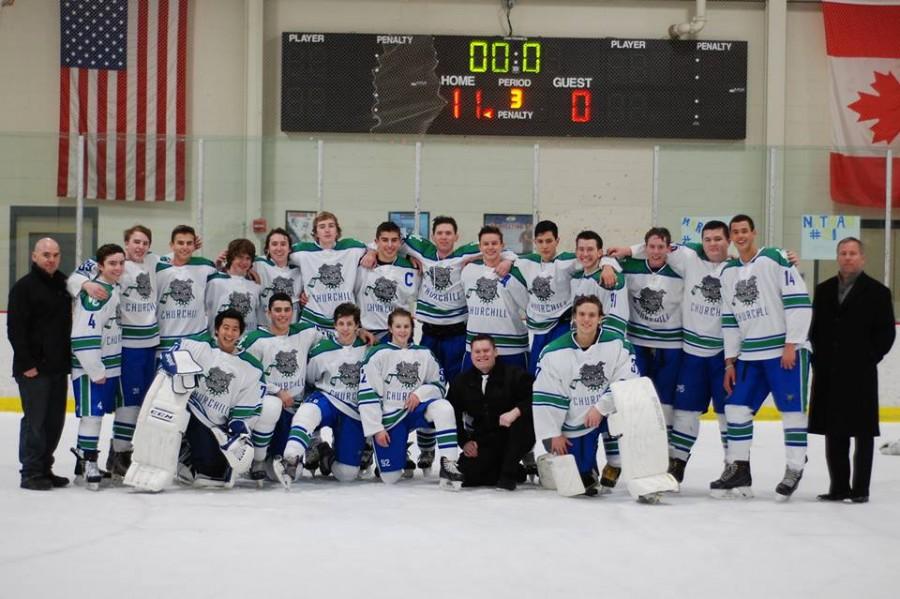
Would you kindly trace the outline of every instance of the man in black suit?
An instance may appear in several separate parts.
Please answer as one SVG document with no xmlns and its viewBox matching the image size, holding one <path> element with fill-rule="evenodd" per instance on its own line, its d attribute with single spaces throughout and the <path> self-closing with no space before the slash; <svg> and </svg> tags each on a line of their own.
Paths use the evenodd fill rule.
<svg viewBox="0 0 900 599">
<path fill-rule="evenodd" d="M 825 434 L 827 462 L 830 476 L 830 490 L 817 498 L 826 501 L 849 500 L 856 503 L 868 502 L 875 436 L 879 435 L 878 377 L 877 365 L 890 349 L 896 336 L 891 290 L 862 272 L 865 262 L 864 247 L 859 239 L 849 237 L 840 241 L 837 249 L 838 275 L 818 285 L 814 295 L 812 324 L 809 337 L 813 347 L 813 375 L 809 433 Z M 855 439 L 852 478 L 849 453 L 851 436 Z"/>
<path fill-rule="evenodd" d="M 523 369 L 500 362 L 494 340 L 488 334 L 478 334 L 471 343 L 472 367 L 459 374 L 451 383 L 448 398 L 455 410 L 459 443 L 463 451 L 458 463 L 464 478 L 463 486 L 469 487 L 491 485 L 508 490 L 514 490 L 518 482 L 524 481 L 525 471 L 520 462 L 535 444 L 531 402 L 533 378 Z"/>
</svg>

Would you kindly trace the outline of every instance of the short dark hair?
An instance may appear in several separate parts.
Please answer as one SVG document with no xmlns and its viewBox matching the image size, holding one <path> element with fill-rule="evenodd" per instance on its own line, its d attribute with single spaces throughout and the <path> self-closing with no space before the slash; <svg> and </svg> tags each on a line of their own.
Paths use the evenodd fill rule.
<svg viewBox="0 0 900 599">
<path fill-rule="evenodd" d="M 544 233 L 549 232 L 553 234 L 554 238 L 558 239 L 559 236 L 558 231 L 558 227 L 555 222 L 548 220 L 544 220 L 539 222 L 535 225 L 534 232 L 534 238 Z"/>
<path fill-rule="evenodd" d="M 721 229 L 726 239 L 730 239 L 730 230 L 728 225 L 722 221 L 718 220 L 712 220 L 705 223 L 701 231 L 701 239 L 704 232 L 712 230 Z"/>
<path fill-rule="evenodd" d="M 579 233 L 576 237 L 576 245 L 579 240 L 594 240 L 597 244 L 598 250 L 603 249 L 603 241 L 599 234 L 592 230 L 584 230 Z"/>
<path fill-rule="evenodd" d="M 752 218 L 745 214 L 738 214 L 732 218 L 729 222 L 729 230 L 735 223 L 742 222 L 747 222 L 749 225 L 751 231 L 755 231 L 755 224 Z"/>
<path fill-rule="evenodd" d="M 452 226 L 454 233 L 458 232 L 457 221 L 453 217 L 441 215 L 434 218 L 432 222 L 432 233 L 434 233 L 439 225 L 444 224 L 448 224 Z"/>
<path fill-rule="evenodd" d="M 400 227 L 396 223 L 389 221 L 383 221 L 376 229 L 375 238 L 377 239 L 383 233 L 395 233 L 402 237 L 402 233 Z"/>
<path fill-rule="evenodd" d="M 242 255 L 246 255 L 250 257 L 251 262 L 255 259 L 256 253 L 255 244 L 248 239 L 240 238 L 229 242 L 226 252 L 225 268 L 229 268 L 235 258 Z"/>
<path fill-rule="evenodd" d="M 138 224 L 137 224 L 129 228 L 124 231 L 124 241 L 128 242 L 130 238 L 135 232 L 139 232 L 144 234 L 148 238 L 148 242 L 152 244 L 152 235 L 151 231 L 148 227 Z"/>
<path fill-rule="evenodd" d="M 358 306 L 349 302 L 339 304 L 336 308 L 333 315 L 333 319 L 335 323 L 342 317 L 353 316 L 357 326 L 361 325 L 361 312 Z"/>
<path fill-rule="evenodd" d="M 268 301 L 268 308 L 271 309 L 273 305 L 276 301 L 283 301 L 289 303 L 293 308 L 293 301 L 289 295 L 285 293 L 281 292 L 277 292 L 272 294 Z"/>
<path fill-rule="evenodd" d="M 102 265 L 109 256 L 119 253 L 124 255 L 125 253 L 124 249 L 119 244 L 104 244 L 97 249 L 96 254 L 96 260 L 97 264 Z"/>
<path fill-rule="evenodd" d="M 478 237 L 479 243 L 483 235 L 488 234 L 495 234 L 499 236 L 501 241 L 503 241 L 503 235 L 501 230 L 497 226 L 493 225 L 485 225 L 479 230 Z"/>
<path fill-rule="evenodd" d="M 215 316 L 214 323 L 214 331 L 218 331 L 223 321 L 228 318 L 238 320 L 240 333 L 243 333 L 245 329 L 245 322 L 242 313 L 236 309 L 232 308 L 227 308 Z"/>
<path fill-rule="evenodd" d="M 573 315 L 577 311 L 578 307 L 586 303 L 589 303 L 597 306 L 599 310 L 600 315 L 604 315 L 604 312 L 602 304 L 598 297 L 594 295 L 582 295 L 575 298 L 573 305 Z"/>
<path fill-rule="evenodd" d="M 857 238 L 852 236 L 848 236 L 838 241 L 837 248 L 838 252 L 843 244 L 854 242 L 858 245 L 860 254 L 865 255 L 865 247 L 862 241 Z"/>
<path fill-rule="evenodd" d="M 664 227 L 652 227 L 646 232 L 644 239 L 645 243 L 648 243 L 650 238 L 655 236 L 661 238 L 667 245 L 671 244 L 671 239 L 672 239 L 670 231 Z"/>
<path fill-rule="evenodd" d="M 289 233 L 285 229 L 280 227 L 277 227 L 270 230 L 267 234 L 264 243 L 264 252 L 267 257 L 269 256 L 269 244 L 273 236 L 278 235 L 283 235 L 287 239 L 289 247 L 291 245 L 292 239 Z"/>
<path fill-rule="evenodd" d="M 401 307 L 397 307 L 389 314 L 388 319 L 388 326 L 391 327 L 396 317 L 408 317 L 412 324 L 414 321 L 413 316 L 410 311 L 406 309 Z"/>
<path fill-rule="evenodd" d="M 195 241 L 197 236 L 195 229 L 191 226 L 182 224 L 175 227 L 173 229 L 170 236 L 170 243 L 173 243 L 175 241 L 175 237 L 180 234 L 188 234 L 194 237 Z"/>
<path fill-rule="evenodd" d="M 485 341 L 489 342 L 492 347 L 496 349 L 496 345 L 495 341 L 491 335 L 484 333 L 479 333 L 473 338 L 470 344 L 473 347 L 475 343 L 481 341 Z"/>
</svg>

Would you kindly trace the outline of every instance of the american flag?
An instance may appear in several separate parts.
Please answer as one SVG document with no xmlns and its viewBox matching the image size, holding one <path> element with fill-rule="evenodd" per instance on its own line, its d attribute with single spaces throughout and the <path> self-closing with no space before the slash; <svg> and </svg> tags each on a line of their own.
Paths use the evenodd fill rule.
<svg viewBox="0 0 900 599">
<path fill-rule="evenodd" d="M 185 195 L 186 83 L 188 0 L 60 0 L 61 48 L 58 178 L 57 196 L 74 197 L 77 192 L 77 148 L 79 135 L 85 135 L 85 156 L 84 189 L 86 198 L 147 201 L 182 201 Z"/>
</svg>

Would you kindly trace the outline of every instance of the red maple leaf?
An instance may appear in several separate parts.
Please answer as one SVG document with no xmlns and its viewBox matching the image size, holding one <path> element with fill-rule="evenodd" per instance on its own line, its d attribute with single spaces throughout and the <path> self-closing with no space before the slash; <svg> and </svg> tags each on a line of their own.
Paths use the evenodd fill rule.
<svg viewBox="0 0 900 599">
<path fill-rule="evenodd" d="M 858 92 L 859 100 L 847 106 L 859 114 L 858 122 L 877 119 L 877 123 L 870 127 L 874 134 L 872 143 L 883 141 L 889 144 L 900 134 L 900 83 L 891 71 L 886 74 L 875 72 L 875 80 L 870 87 L 876 91 L 877 95 L 862 92 Z"/>
</svg>

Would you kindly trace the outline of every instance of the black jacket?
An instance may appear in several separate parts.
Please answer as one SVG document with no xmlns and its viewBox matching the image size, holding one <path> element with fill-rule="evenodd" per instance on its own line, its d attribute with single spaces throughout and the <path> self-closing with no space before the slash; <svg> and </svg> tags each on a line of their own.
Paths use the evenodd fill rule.
<svg viewBox="0 0 900 599">
<path fill-rule="evenodd" d="M 519 419 L 523 425 L 533 428 L 532 419 L 532 390 L 533 378 L 524 370 L 498 361 L 490 372 L 484 394 L 482 391 L 482 374 L 478 369 L 473 367 L 461 373 L 452 381 L 448 397 L 455 410 L 459 443 L 460 447 L 472 439 L 480 444 L 489 444 L 501 431 L 499 424 L 499 415 L 518 407 L 522 414 Z M 464 413 L 471 418 L 464 426 Z"/>
<path fill-rule="evenodd" d="M 37 368 L 40 374 L 68 374 L 71 369 L 71 344 L 72 306 L 71 297 L 66 289 L 66 277 L 57 270 L 52 277 L 32 263 L 31 271 L 14 284 L 9 293 L 7 324 L 8 337 L 13 349 L 13 376 L 19 376 L 32 368 Z"/>
<path fill-rule="evenodd" d="M 830 278 L 816 287 L 813 305 L 813 319 L 809 335 L 813 350 L 812 360 L 813 372 L 811 403 L 809 417 L 809 432 L 844 436 L 879 435 L 878 384 L 877 365 L 893 345 L 895 334 L 894 315 L 890 289 L 861 272 L 842 304 L 838 303 L 838 277 Z"/>
</svg>

